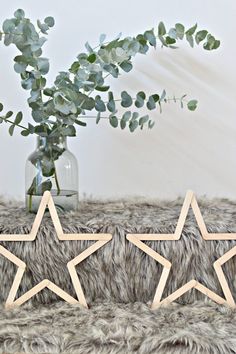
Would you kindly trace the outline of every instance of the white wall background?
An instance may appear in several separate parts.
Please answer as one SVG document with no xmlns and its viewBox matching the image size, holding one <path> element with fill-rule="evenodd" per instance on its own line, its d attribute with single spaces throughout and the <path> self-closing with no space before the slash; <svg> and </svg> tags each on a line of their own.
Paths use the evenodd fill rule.
<svg viewBox="0 0 236 354">
<path fill-rule="evenodd" d="M 58 71 L 68 68 L 87 40 L 96 45 L 100 33 L 106 33 L 111 39 L 121 31 L 125 35 L 136 34 L 157 25 L 162 19 L 169 28 L 178 21 L 190 26 L 197 22 L 202 29 L 206 28 L 222 40 L 221 49 L 210 53 L 198 47 L 193 50 L 182 42 L 178 50 L 174 51 L 169 49 L 150 51 L 147 56 L 138 56 L 135 61 L 135 70 L 111 83 L 117 95 L 123 89 L 133 92 L 143 89 L 151 93 L 161 91 L 164 87 L 170 95 L 188 93 L 190 98 L 198 98 L 200 105 L 196 112 L 183 111 L 175 104 L 165 106 L 162 115 L 157 112 L 151 113 L 157 123 L 154 129 L 132 134 L 111 128 L 105 121 L 98 126 L 91 120 L 87 128 L 82 128 L 77 137 L 70 140 L 70 148 L 78 158 L 80 170 L 80 195 L 99 197 L 145 196 L 155 198 L 174 198 L 185 193 L 190 187 L 199 195 L 231 197 L 236 199 L 236 69 L 235 65 L 236 51 L 234 36 L 235 32 L 236 4 L 235 0 L 181 0 L 171 1 L 147 0 L 143 2 L 135 0 L 125 0 L 113 1 L 107 0 L 91 1 L 73 0 L 61 1 L 55 0 L 23 1 L 1 1 L 0 24 L 6 18 L 12 17 L 14 11 L 20 6 L 31 19 L 43 18 L 50 14 L 56 18 L 56 25 L 51 31 L 44 49 L 44 55 L 50 58 L 51 68 L 49 82 L 53 80 Z M 22 199 L 24 195 L 24 162 L 34 148 L 35 142 L 33 138 L 24 138 L 17 134 L 12 138 L 7 134 L 7 126 L 0 125 L 0 194 Z M 0 42 L 0 99 L 9 110 L 24 110 L 26 120 L 30 120 L 30 112 L 26 105 L 27 93 L 20 87 L 20 79 L 13 69 L 13 58 L 17 51 L 12 47 L 4 47 Z"/>
</svg>

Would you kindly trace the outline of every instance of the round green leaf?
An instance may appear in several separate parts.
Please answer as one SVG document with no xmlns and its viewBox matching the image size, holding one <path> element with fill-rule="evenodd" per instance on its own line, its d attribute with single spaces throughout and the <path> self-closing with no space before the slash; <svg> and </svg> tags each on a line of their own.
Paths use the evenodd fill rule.
<svg viewBox="0 0 236 354">
<path fill-rule="evenodd" d="M 90 54 L 87 58 L 87 59 L 90 63 L 94 63 L 96 60 L 96 55 L 97 54 L 94 53 Z"/>
<path fill-rule="evenodd" d="M 31 133 L 27 130 L 22 130 L 21 133 L 22 136 L 27 136 Z"/>
<path fill-rule="evenodd" d="M 136 120 L 131 120 L 129 124 L 129 126 L 130 132 L 134 132 L 137 128 L 139 125 L 138 121 Z"/>
<path fill-rule="evenodd" d="M 123 61 L 120 65 L 120 66 L 122 69 L 123 70 L 126 72 L 128 72 L 132 70 L 133 66 L 131 62 L 129 61 Z"/>
<path fill-rule="evenodd" d="M 118 120 L 116 116 L 111 116 L 109 119 L 110 124 L 113 128 L 117 128 L 118 126 Z"/>
<path fill-rule="evenodd" d="M 156 108 L 156 104 L 154 99 L 153 96 L 150 96 L 148 101 L 147 104 L 146 103 L 148 109 L 151 110 L 155 109 Z"/>
<path fill-rule="evenodd" d="M 194 111 L 197 107 L 197 105 L 198 101 L 196 100 L 190 100 L 187 104 L 187 106 L 190 111 Z"/>
<path fill-rule="evenodd" d="M 14 15 L 16 18 L 21 20 L 22 19 L 25 17 L 25 12 L 21 9 L 19 9 L 15 11 Z"/>
<path fill-rule="evenodd" d="M 53 17 L 49 16 L 45 18 L 44 21 L 48 27 L 53 27 L 55 25 L 55 21 Z"/>
<path fill-rule="evenodd" d="M 95 101 L 95 109 L 99 112 L 104 112 L 106 111 L 106 107 L 104 102 L 102 101 L 100 96 L 96 96 Z"/>
<path fill-rule="evenodd" d="M 6 19 L 3 23 L 3 31 L 6 33 L 10 33 L 15 30 L 15 21 L 13 20 Z"/>
<path fill-rule="evenodd" d="M 15 62 L 14 67 L 15 72 L 20 74 L 26 70 L 27 64 L 21 63 L 16 63 Z"/>
<path fill-rule="evenodd" d="M 121 106 L 126 108 L 131 106 L 133 102 L 132 97 L 125 91 L 124 90 L 121 94 L 121 98 L 122 98 L 121 102 Z"/>
</svg>

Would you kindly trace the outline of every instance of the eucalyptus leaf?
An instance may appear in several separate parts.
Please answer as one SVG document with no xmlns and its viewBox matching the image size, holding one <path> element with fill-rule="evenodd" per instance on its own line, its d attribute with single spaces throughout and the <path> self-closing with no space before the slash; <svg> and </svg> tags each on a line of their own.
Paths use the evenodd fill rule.
<svg viewBox="0 0 236 354">
<path fill-rule="evenodd" d="M 154 127 L 155 123 L 154 121 L 149 120 L 148 124 L 148 128 L 151 129 Z"/>
<path fill-rule="evenodd" d="M 131 120 L 129 124 L 129 128 L 130 132 L 134 132 L 138 127 L 139 126 L 139 122 L 136 120 Z"/>
<path fill-rule="evenodd" d="M 165 26 L 163 22 L 160 22 L 158 26 L 158 35 L 160 36 L 164 36 L 166 34 L 166 30 Z"/>
<path fill-rule="evenodd" d="M 138 108 L 139 108 L 143 107 L 144 103 L 144 101 L 146 97 L 145 93 L 142 91 L 141 91 L 137 93 L 135 102 L 135 106 Z"/>
<path fill-rule="evenodd" d="M 12 136 L 14 132 L 15 126 L 14 124 L 10 126 L 8 131 L 9 131 L 10 136 Z"/>
<path fill-rule="evenodd" d="M 17 125 L 21 123 L 23 116 L 22 112 L 18 112 L 15 119 L 14 124 Z"/>
<path fill-rule="evenodd" d="M 150 96 L 146 105 L 149 110 L 152 110 L 156 108 L 156 103 L 153 97 L 154 96 Z"/>
<path fill-rule="evenodd" d="M 169 36 L 167 36 L 166 39 L 166 44 L 171 45 L 175 43 L 176 43 L 176 39 L 173 38 Z"/>
<path fill-rule="evenodd" d="M 20 63 L 16 63 L 15 62 L 14 67 L 15 72 L 20 74 L 26 70 L 27 64 Z"/>
<path fill-rule="evenodd" d="M 47 34 L 48 29 L 49 31 L 49 26 L 45 23 L 41 23 L 41 21 L 39 20 L 37 20 L 37 24 L 40 30 L 43 34 Z"/>
<path fill-rule="evenodd" d="M 15 30 L 15 22 L 12 18 L 11 20 L 7 19 L 3 22 L 3 24 L 2 29 L 3 27 L 3 32 L 10 34 Z"/>
<path fill-rule="evenodd" d="M 156 37 L 153 30 L 148 30 L 150 31 L 145 31 L 144 36 L 150 44 L 150 45 L 155 47 L 156 49 Z"/>
<path fill-rule="evenodd" d="M 133 66 L 131 62 L 127 60 L 119 64 L 123 71 L 124 70 L 126 72 L 128 72 L 132 70 Z"/>
<path fill-rule="evenodd" d="M 94 88 L 98 91 L 104 92 L 109 90 L 110 86 L 97 86 Z"/>
<path fill-rule="evenodd" d="M 106 107 L 104 102 L 103 101 L 100 96 L 96 96 L 95 101 L 95 109 L 99 112 L 104 112 L 106 111 Z"/>
<path fill-rule="evenodd" d="M 106 38 L 106 34 L 101 34 L 99 38 L 99 41 L 100 45 L 103 44 Z"/>
<path fill-rule="evenodd" d="M 44 21 L 47 25 L 49 27 L 53 27 L 55 25 L 55 21 L 53 17 L 49 16 L 45 18 Z"/>
<path fill-rule="evenodd" d="M 192 36 L 195 32 L 197 28 L 197 22 L 196 24 L 186 31 L 186 35 Z"/>
<path fill-rule="evenodd" d="M 121 96 L 121 106 L 126 108 L 131 106 L 133 102 L 132 98 L 126 91 L 122 91 Z"/>
<path fill-rule="evenodd" d="M 194 111 L 197 107 L 197 105 L 198 101 L 196 100 L 190 100 L 187 104 L 187 106 L 190 111 Z"/>
<path fill-rule="evenodd" d="M 115 65 L 111 63 L 112 64 L 105 64 L 103 67 L 104 70 L 111 74 L 114 78 L 118 78 L 119 71 L 116 65 Z"/>
<path fill-rule="evenodd" d="M 139 125 L 141 125 L 141 126 L 148 122 L 149 120 L 149 116 L 147 115 L 140 117 L 139 121 Z"/>
<path fill-rule="evenodd" d="M 113 128 L 117 128 L 118 126 L 118 121 L 117 117 L 112 115 L 109 119 L 110 124 Z"/>
<path fill-rule="evenodd" d="M 72 74 L 76 74 L 78 71 L 80 67 L 80 63 L 77 61 L 75 61 L 71 66 L 69 70 Z"/>
<path fill-rule="evenodd" d="M 49 70 L 49 62 L 47 58 L 38 58 L 37 61 L 38 69 L 41 73 L 43 75 L 47 74 Z"/>
<path fill-rule="evenodd" d="M 186 38 L 188 42 L 193 49 L 194 46 L 194 40 L 192 35 L 188 34 L 186 34 Z"/>
<path fill-rule="evenodd" d="M 90 54 L 91 52 L 92 54 L 93 50 L 89 43 L 87 41 L 85 44 L 85 47 Z"/>
<path fill-rule="evenodd" d="M 180 24 L 181 23 L 176 23 L 175 26 L 177 37 L 181 39 L 181 41 L 184 37 L 185 31 L 185 29 L 184 25 Z"/>
<path fill-rule="evenodd" d="M 197 44 L 198 44 L 205 39 L 208 33 L 208 31 L 206 30 L 200 30 L 202 31 L 198 31 L 195 36 L 195 40 Z"/>
<path fill-rule="evenodd" d="M 11 111 L 9 111 L 7 112 L 5 117 L 8 118 L 12 116 L 13 114 L 13 112 Z"/>
<path fill-rule="evenodd" d="M 26 137 L 27 136 L 31 133 L 27 130 L 22 130 L 21 133 L 21 135 Z"/>
<path fill-rule="evenodd" d="M 94 53 L 90 54 L 87 58 L 87 59 L 90 63 L 94 63 L 96 60 L 96 55 L 97 54 Z"/>
<path fill-rule="evenodd" d="M 101 118 L 101 112 L 98 112 L 96 119 L 96 124 L 98 124 Z"/>
<path fill-rule="evenodd" d="M 21 9 L 19 9 L 15 11 L 14 14 L 15 17 L 20 20 L 24 19 L 25 15 L 25 12 Z"/>
<path fill-rule="evenodd" d="M 72 125 L 69 126 L 61 129 L 61 131 L 62 135 L 69 136 L 76 136 L 76 131 L 74 126 Z"/>
</svg>

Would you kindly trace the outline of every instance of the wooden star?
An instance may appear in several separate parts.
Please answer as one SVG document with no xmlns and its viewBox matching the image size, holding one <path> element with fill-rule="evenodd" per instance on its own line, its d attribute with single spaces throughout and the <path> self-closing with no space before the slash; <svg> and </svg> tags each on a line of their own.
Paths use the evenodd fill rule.
<svg viewBox="0 0 236 354">
<path fill-rule="evenodd" d="M 185 198 L 177 224 L 174 234 L 128 234 L 127 239 L 162 265 L 163 269 L 161 275 L 151 307 L 155 309 L 162 305 L 166 305 L 174 301 L 191 289 L 194 288 L 201 292 L 219 304 L 227 304 L 230 306 L 234 306 L 234 301 L 221 268 L 220 265 L 221 260 L 219 259 L 214 265 L 215 270 L 226 299 L 221 297 L 194 279 L 191 280 L 180 288 L 161 301 L 162 296 L 169 274 L 172 264 L 166 259 L 152 249 L 143 242 L 141 241 L 172 240 L 179 240 L 181 236 L 188 212 L 191 206 L 195 216 L 201 235 L 204 240 L 236 240 L 236 233 L 210 233 L 208 232 L 194 193 L 192 191 L 188 191 Z M 223 260 L 223 261 L 227 261 L 227 256 Z M 234 252 L 236 255 L 236 246 L 235 248 Z"/>
<path fill-rule="evenodd" d="M 48 279 L 44 279 L 39 283 L 17 299 L 15 299 L 21 280 L 27 265 L 14 255 L 1 246 L 0 251 L 5 257 L 17 265 L 18 269 L 5 305 L 7 307 L 15 307 L 21 305 L 45 288 L 48 288 L 64 300 L 70 304 L 81 303 L 83 306 L 88 307 L 75 267 L 85 259 L 112 239 L 112 235 L 103 233 L 99 234 L 64 234 L 52 197 L 49 191 L 46 191 L 43 196 L 30 233 L 28 234 L 0 234 L 0 241 L 35 241 L 45 210 L 48 207 L 51 217 L 57 236 L 60 241 L 84 240 L 97 241 L 72 260 L 68 262 L 67 266 L 78 300 L 70 295 Z"/>
</svg>

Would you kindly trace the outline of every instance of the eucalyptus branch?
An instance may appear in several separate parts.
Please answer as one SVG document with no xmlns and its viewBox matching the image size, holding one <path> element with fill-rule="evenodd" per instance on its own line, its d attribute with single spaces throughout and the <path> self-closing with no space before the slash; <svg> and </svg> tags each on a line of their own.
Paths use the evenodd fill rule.
<svg viewBox="0 0 236 354">
<path fill-rule="evenodd" d="M 21 135 L 35 134 L 41 136 L 76 136 L 75 125 L 85 126 L 86 122 L 80 121 L 81 117 L 90 117 L 89 111 L 97 110 L 96 120 L 97 124 L 100 119 L 108 119 L 112 127 L 117 127 L 119 122 L 122 130 L 127 125 L 132 133 L 138 126 L 142 129 L 145 124 L 151 129 L 154 124 L 148 114 L 140 117 L 138 110 L 144 106 L 150 111 L 161 107 L 162 102 L 180 101 L 182 107 L 185 101 L 188 109 L 192 111 L 197 108 L 197 100 L 186 101 L 183 96 L 179 98 L 166 98 L 165 90 L 160 94 L 156 93 L 148 96 L 142 91 L 138 92 L 136 97 L 132 97 L 125 91 L 121 92 L 121 99 L 114 99 L 112 91 L 106 83 L 106 79 L 110 76 L 118 78 L 122 71 L 127 73 L 131 71 L 133 67 L 132 59 L 138 54 L 146 54 L 151 47 L 156 49 L 158 41 L 163 47 L 174 48 L 178 40 L 186 40 L 192 46 L 202 44 L 205 50 L 213 50 L 219 48 L 220 42 L 206 30 L 197 30 L 197 24 L 187 29 L 179 23 L 168 30 L 161 21 L 157 28 L 148 30 L 133 37 L 121 37 L 121 34 L 112 41 L 105 40 L 106 36 L 102 34 L 99 39 L 99 44 L 92 48 L 89 43 L 85 44 L 86 52 L 79 54 L 68 71 L 60 72 L 56 78 L 53 87 L 46 87 L 46 76 L 49 71 L 49 60 L 42 56 L 42 48 L 46 40 L 44 36 L 48 34 L 49 29 L 56 23 L 52 17 L 46 17 L 43 21 L 37 20 L 37 29 L 31 21 L 25 17 L 24 11 L 20 9 L 14 13 L 14 18 L 5 20 L 0 35 L 0 42 L 4 36 L 4 45 L 14 44 L 21 53 L 14 58 L 14 69 L 21 77 L 21 84 L 24 89 L 31 91 L 27 102 L 32 110 L 32 116 L 36 125 L 29 124 L 28 128 L 23 127 L 18 121 L 7 121 L 11 125 L 8 132 L 13 135 L 14 127 L 18 125 L 22 130 Z M 134 105 L 137 111 L 132 113 L 128 111 L 119 117 L 117 105 L 118 101 L 123 108 L 128 108 Z M 104 100 L 98 93 L 108 91 L 108 100 Z M 104 112 L 108 113 L 108 117 L 101 116 Z M 51 115 L 56 118 L 54 122 L 50 119 Z M 50 97 L 45 101 L 44 96 Z"/>
<path fill-rule="evenodd" d="M 0 116 L 0 120 L 1 119 L 5 122 L 18 127 L 23 129 L 24 130 L 28 130 L 26 127 L 19 124 L 17 124 L 13 121 L 10 120 L 3 116 Z"/>
</svg>

